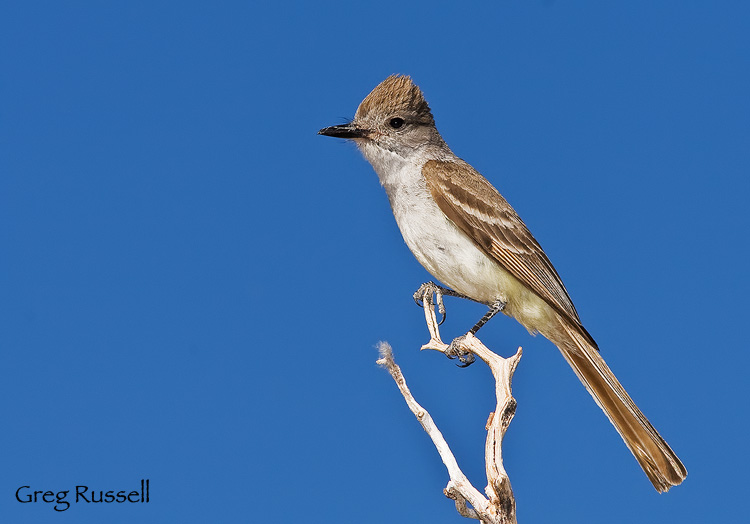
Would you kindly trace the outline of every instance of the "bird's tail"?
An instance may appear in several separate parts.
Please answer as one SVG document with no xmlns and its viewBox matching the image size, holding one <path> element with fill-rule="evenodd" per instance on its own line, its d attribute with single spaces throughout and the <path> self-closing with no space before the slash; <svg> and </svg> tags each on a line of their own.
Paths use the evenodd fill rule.
<svg viewBox="0 0 750 524">
<path fill-rule="evenodd" d="M 667 492 L 673 485 L 678 485 L 685 479 L 687 472 L 685 467 L 669 446 L 639 409 L 619 382 L 600 355 L 598 349 L 577 329 L 563 321 L 566 337 L 556 337 L 556 344 L 581 381 L 615 427 L 658 492 Z"/>
</svg>

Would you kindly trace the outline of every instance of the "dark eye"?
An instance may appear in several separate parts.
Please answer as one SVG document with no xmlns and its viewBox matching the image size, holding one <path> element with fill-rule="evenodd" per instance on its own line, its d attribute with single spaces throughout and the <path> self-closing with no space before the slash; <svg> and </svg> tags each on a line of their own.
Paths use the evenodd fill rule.
<svg viewBox="0 0 750 524">
<path fill-rule="evenodd" d="M 389 123 L 390 126 L 395 129 L 401 128 L 404 124 L 405 123 L 404 119 L 403 119 L 399 117 L 395 117 L 390 120 Z"/>
</svg>

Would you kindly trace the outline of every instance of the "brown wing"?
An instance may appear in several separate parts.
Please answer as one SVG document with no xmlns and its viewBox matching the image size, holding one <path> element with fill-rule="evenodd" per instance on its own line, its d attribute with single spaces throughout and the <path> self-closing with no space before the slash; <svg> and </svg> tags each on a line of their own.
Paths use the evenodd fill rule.
<svg viewBox="0 0 750 524">
<path fill-rule="evenodd" d="M 542 249 L 518 215 L 500 193 L 480 174 L 464 161 L 443 161 L 431 160 L 426 163 L 423 170 L 427 185 L 442 212 L 486 253 L 533 291 L 590 338 L 583 327 L 573 304 L 559 276 Z"/>
</svg>

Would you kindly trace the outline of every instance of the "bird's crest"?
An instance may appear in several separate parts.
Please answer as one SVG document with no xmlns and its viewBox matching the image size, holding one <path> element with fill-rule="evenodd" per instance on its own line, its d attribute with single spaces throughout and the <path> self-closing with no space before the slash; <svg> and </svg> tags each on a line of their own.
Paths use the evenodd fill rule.
<svg viewBox="0 0 750 524">
<path fill-rule="evenodd" d="M 434 120 L 429 107 L 419 87 L 413 83 L 409 76 L 401 75 L 391 75 L 378 85 L 362 102 L 357 111 L 355 120 L 365 119 L 374 112 L 381 115 L 407 115 L 412 117 L 417 121 L 424 124 L 433 124 Z"/>
</svg>

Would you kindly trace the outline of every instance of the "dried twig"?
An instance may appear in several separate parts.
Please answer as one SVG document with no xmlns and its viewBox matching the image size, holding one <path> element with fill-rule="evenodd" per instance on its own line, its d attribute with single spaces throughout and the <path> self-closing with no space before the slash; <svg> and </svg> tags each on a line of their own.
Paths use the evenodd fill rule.
<svg viewBox="0 0 750 524">
<path fill-rule="evenodd" d="M 511 379 L 522 353 L 520 346 L 515 356 L 505 359 L 492 352 L 470 333 L 457 340 L 460 349 L 478 356 L 490 367 L 496 382 L 497 406 L 495 412 L 490 414 L 486 427 L 488 431 L 485 450 L 488 485 L 485 489 L 487 499 L 470 483 L 459 467 L 447 443 L 428 412 L 415 400 L 407 386 L 404 376 L 393 358 L 391 346 L 386 342 L 378 343 L 381 358 L 377 363 L 386 367 L 398 386 L 408 405 L 432 440 L 448 470 L 450 480 L 444 491 L 445 495 L 455 501 L 457 511 L 463 516 L 494 524 L 516 523 L 515 501 L 508 477 L 502 463 L 502 439 L 515 412 L 516 403 L 511 394 Z M 424 309 L 431 340 L 421 348 L 446 352 L 449 346 L 441 340 L 431 294 L 426 293 L 423 298 Z"/>
</svg>

